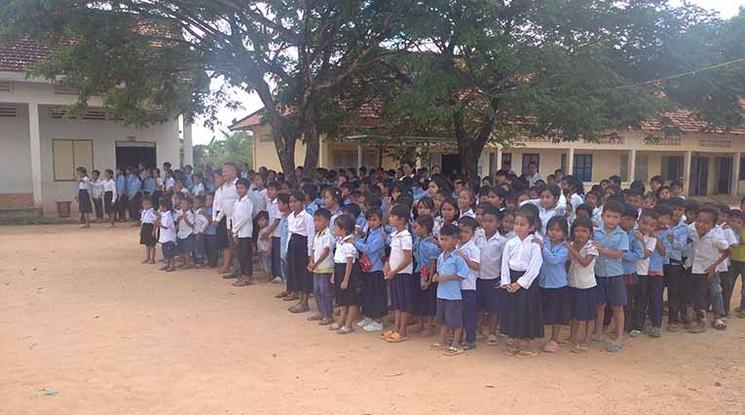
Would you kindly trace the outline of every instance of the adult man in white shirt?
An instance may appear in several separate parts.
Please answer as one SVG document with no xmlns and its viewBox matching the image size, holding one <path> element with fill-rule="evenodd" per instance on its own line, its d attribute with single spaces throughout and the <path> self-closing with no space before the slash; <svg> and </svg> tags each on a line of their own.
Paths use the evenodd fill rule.
<svg viewBox="0 0 745 415">
<path fill-rule="evenodd" d="M 231 267 L 236 250 L 236 244 L 232 237 L 232 228 L 234 204 L 238 197 L 236 189 L 238 171 L 235 163 L 224 163 L 222 170 L 222 175 L 224 182 L 216 192 L 213 204 L 213 225 L 217 226 L 222 219 L 225 218 L 228 232 L 228 236 L 229 249 L 224 249 L 224 266 L 219 272 L 224 273 L 223 278 L 237 278 L 237 272 L 231 272 Z"/>
<path fill-rule="evenodd" d="M 544 180 L 538 171 L 538 166 L 536 162 L 532 161 L 528 163 L 528 173 L 525 175 L 528 181 L 531 188 L 539 181 L 543 181 Z"/>
</svg>

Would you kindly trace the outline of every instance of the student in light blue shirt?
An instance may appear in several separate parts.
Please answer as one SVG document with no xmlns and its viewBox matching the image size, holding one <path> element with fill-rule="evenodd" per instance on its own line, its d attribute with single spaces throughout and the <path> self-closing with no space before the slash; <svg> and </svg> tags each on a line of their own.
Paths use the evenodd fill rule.
<svg viewBox="0 0 745 415">
<path fill-rule="evenodd" d="M 357 228 L 358 237 L 354 245 L 362 254 L 359 261 L 362 273 L 362 308 L 361 312 L 364 317 L 357 325 L 365 331 L 372 332 L 383 330 L 382 318 L 387 314 L 387 288 L 383 273 L 384 264 L 383 257 L 385 253 L 385 237 L 383 236 L 381 224 L 383 219 L 383 215 L 379 208 L 371 208 L 366 212 L 368 228 L 366 233 L 361 228 Z"/>
<path fill-rule="evenodd" d="M 543 261 L 539 275 L 539 283 L 542 290 L 542 299 L 544 324 L 551 325 L 551 340 L 543 346 L 543 351 L 554 354 L 559 348 L 559 337 L 561 326 L 569 323 L 571 316 L 568 282 L 566 268 L 569 257 L 569 249 L 563 244 L 568 233 L 568 225 L 566 219 L 561 216 L 556 216 L 549 219 L 545 233 L 546 237 L 543 241 L 542 252 Z"/>
<path fill-rule="evenodd" d="M 437 271 L 437 259 L 442 251 L 432 234 L 434 220 L 431 215 L 425 214 L 417 217 L 413 227 L 415 237 L 413 251 L 415 262 L 414 276 L 419 284 L 417 305 L 415 313 L 419 317 L 419 327 L 423 336 L 427 335 L 432 332 L 433 320 L 437 310 L 437 284 L 432 282 L 431 278 Z"/>
<path fill-rule="evenodd" d="M 623 276 L 624 274 L 622 262 L 623 254 L 629 250 L 629 243 L 627 233 L 619 226 L 623 212 L 623 206 L 617 202 L 611 201 L 604 205 L 602 216 L 603 226 L 596 228 L 594 232 L 594 244 L 599 254 L 596 260 L 595 267 L 596 280 L 601 294 L 601 301 L 597 308 L 597 316 L 593 337 L 598 340 L 602 340 L 601 333 L 605 315 L 605 305 L 609 304 L 613 313 L 615 336 L 610 342 L 607 349 L 610 352 L 619 352 L 623 350 L 623 336 L 625 324 L 624 307 L 627 303 L 627 292 Z"/>
<path fill-rule="evenodd" d="M 683 260 L 683 253 L 688 243 L 688 226 L 682 218 L 686 207 L 686 201 L 680 198 L 674 197 L 665 202 L 671 211 L 671 218 L 669 222 L 667 237 L 662 240 L 666 243 L 666 254 L 669 262 L 664 268 L 664 277 L 668 292 L 668 330 L 672 332 L 680 331 L 683 323 L 687 322 L 687 316 L 685 311 L 687 299 L 685 284 L 685 274 Z"/>
<path fill-rule="evenodd" d="M 638 233 L 636 229 L 638 214 L 638 210 L 629 204 L 625 204 L 620 226 L 627 234 L 627 238 L 629 242 L 629 249 L 624 254 L 622 258 L 622 265 L 628 301 L 624 307 L 625 323 L 625 330 L 629 332 L 632 328 L 632 319 L 634 315 L 635 301 L 637 297 L 638 283 L 638 277 L 636 273 L 636 263 L 644 258 L 644 249 L 642 243 L 637 237 Z"/>
<path fill-rule="evenodd" d="M 461 281 L 467 277 L 470 270 L 465 260 L 456 253 L 459 231 L 456 225 L 446 224 L 441 228 L 439 242 L 444 252 L 438 257 L 437 266 L 437 273 L 432 276 L 432 281 L 438 283 L 437 290 L 437 317 L 441 324 L 440 341 L 434 344 L 433 348 L 444 348 L 444 353 L 450 355 L 460 354 L 464 350 L 460 347 L 459 340 L 462 334 L 463 320 L 463 313 L 461 289 Z M 453 340 L 452 344 L 447 344 L 448 334 L 453 331 Z"/>
<path fill-rule="evenodd" d="M 142 183 L 139 177 L 135 173 L 132 169 L 127 177 L 127 182 L 126 186 L 127 190 L 127 194 L 129 201 L 129 210 L 130 220 L 139 220 L 140 214 L 139 210 L 140 208 L 140 194 Z"/>
<path fill-rule="evenodd" d="M 128 205 L 127 180 L 127 172 L 121 169 L 117 169 L 116 186 L 117 195 L 116 206 L 117 214 L 119 221 L 126 221 L 126 213 Z"/>
</svg>

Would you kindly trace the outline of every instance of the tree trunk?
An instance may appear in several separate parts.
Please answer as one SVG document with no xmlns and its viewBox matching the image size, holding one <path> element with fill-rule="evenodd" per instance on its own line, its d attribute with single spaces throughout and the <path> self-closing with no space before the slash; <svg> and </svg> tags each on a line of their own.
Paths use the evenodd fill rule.
<svg viewBox="0 0 745 415">
<path fill-rule="evenodd" d="M 318 167 L 320 144 L 320 135 L 318 127 L 320 116 L 318 104 L 315 99 L 311 99 L 305 112 L 303 130 L 303 138 L 305 145 L 304 173 L 307 177 L 314 169 Z"/>
<path fill-rule="evenodd" d="M 473 135 L 467 133 L 465 126 L 463 112 L 457 111 L 453 116 L 453 123 L 456 139 L 458 152 L 461 163 L 461 169 L 463 174 L 469 178 L 477 177 L 479 159 L 484 148 L 490 137 L 494 127 L 495 122 L 492 117 L 488 117 L 484 120 L 476 133 Z"/>
</svg>

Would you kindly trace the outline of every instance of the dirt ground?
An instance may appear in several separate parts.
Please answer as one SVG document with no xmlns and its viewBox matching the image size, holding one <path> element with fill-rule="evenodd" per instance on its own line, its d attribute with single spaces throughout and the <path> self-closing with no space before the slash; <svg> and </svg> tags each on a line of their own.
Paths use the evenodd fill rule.
<svg viewBox="0 0 745 415">
<path fill-rule="evenodd" d="M 213 271 L 197 270 L 163 273 L 153 266 L 139 264 L 144 255 L 137 241 L 137 229 L 128 227 L 82 230 L 73 225 L 0 227 L 0 414 L 273 414 L 277 413 L 324 414 L 526 413 L 547 414 L 571 413 L 738 414 L 745 413 L 745 320 L 732 319 L 727 332 L 708 331 L 701 335 L 665 333 L 662 339 L 640 338 L 628 340 L 625 353 L 609 354 L 597 344 L 589 354 L 577 355 L 566 350 L 523 361 L 503 355 L 502 348 L 479 344 L 477 349 L 457 357 L 446 357 L 426 349 L 432 339 L 417 339 L 401 344 L 388 344 L 365 332 L 342 337 L 286 311 L 287 303 L 272 298 L 279 286 L 266 284 L 234 289 Z"/>
</svg>

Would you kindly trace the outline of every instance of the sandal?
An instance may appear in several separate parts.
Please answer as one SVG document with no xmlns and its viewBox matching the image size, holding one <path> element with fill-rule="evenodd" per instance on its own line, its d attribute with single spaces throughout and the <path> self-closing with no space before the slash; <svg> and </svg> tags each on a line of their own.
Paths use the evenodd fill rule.
<svg viewBox="0 0 745 415">
<path fill-rule="evenodd" d="M 436 351 L 440 351 L 444 349 L 445 347 L 444 345 L 438 342 L 435 342 L 429 346 L 429 350 Z"/>
<path fill-rule="evenodd" d="M 281 299 L 284 301 L 297 301 L 300 297 L 296 294 L 290 294 Z"/>
<path fill-rule="evenodd" d="M 715 329 L 720 330 L 724 330 L 727 328 L 727 324 L 720 318 L 721 319 L 716 319 L 712 324 Z"/>
<path fill-rule="evenodd" d="M 323 317 L 321 314 L 317 313 L 315 313 L 307 318 L 308 321 L 319 321 L 323 319 Z"/>
<path fill-rule="evenodd" d="M 286 291 L 282 291 L 284 292 L 279 293 L 273 297 L 280 299 L 278 298 L 283 298 L 287 297 L 290 293 Z"/>
<path fill-rule="evenodd" d="M 342 334 L 342 335 L 351 333 L 354 331 L 351 327 L 347 326 L 344 326 L 337 330 L 337 334 Z"/>
<path fill-rule="evenodd" d="M 290 312 L 293 313 L 303 313 L 309 311 L 309 307 L 306 305 L 297 304 L 289 309 Z"/>
<path fill-rule="evenodd" d="M 330 318 L 323 318 L 317 323 L 322 326 L 333 324 L 334 320 Z"/>
<path fill-rule="evenodd" d="M 580 344 L 575 344 L 570 350 L 571 352 L 576 353 L 582 353 L 587 352 L 591 349 L 588 346 Z"/>
<path fill-rule="evenodd" d="M 395 330 L 388 330 L 380 335 L 380 339 L 385 340 L 394 333 L 395 333 Z"/>
<path fill-rule="evenodd" d="M 511 348 L 506 350 L 503 353 L 509 356 L 515 357 L 520 351 L 520 350 L 515 348 Z"/>
<path fill-rule="evenodd" d="M 395 332 L 385 339 L 385 340 L 390 343 L 398 343 L 403 342 L 408 340 L 408 337 L 404 336 L 397 332 Z"/>
<path fill-rule="evenodd" d="M 458 346 L 450 346 L 443 350 L 442 354 L 446 356 L 455 356 L 464 353 L 465 351 L 464 349 Z"/>
<path fill-rule="evenodd" d="M 530 358 L 538 356 L 538 352 L 527 350 L 522 350 L 515 354 L 515 357 L 520 358 Z"/>
<path fill-rule="evenodd" d="M 621 352 L 624 350 L 624 346 L 625 345 L 621 344 L 612 343 L 608 345 L 607 350 L 609 352 L 615 353 L 617 352 Z"/>
<path fill-rule="evenodd" d="M 499 344 L 499 340 L 497 336 L 493 334 L 490 334 L 488 337 L 487 344 L 491 346 L 496 346 Z"/>
<path fill-rule="evenodd" d="M 334 322 L 334 323 L 330 325 L 329 329 L 333 331 L 335 331 L 340 329 L 343 327 L 342 323 L 338 322 Z"/>
<path fill-rule="evenodd" d="M 549 353 L 554 353 L 558 352 L 559 348 L 559 344 L 555 341 L 552 340 L 548 342 L 543 346 L 543 351 Z"/>
</svg>

